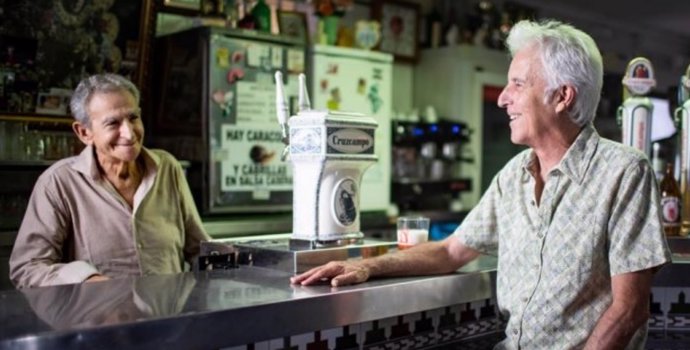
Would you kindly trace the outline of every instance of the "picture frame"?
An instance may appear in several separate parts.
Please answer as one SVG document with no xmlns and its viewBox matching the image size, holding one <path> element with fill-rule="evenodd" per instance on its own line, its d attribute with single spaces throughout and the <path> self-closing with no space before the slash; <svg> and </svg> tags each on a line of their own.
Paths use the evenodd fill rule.
<svg viewBox="0 0 690 350">
<path fill-rule="evenodd" d="M 308 44 L 309 40 L 306 17 L 305 13 L 296 11 L 284 11 L 278 10 L 277 15 L 278 25 L 280 34 L 283 35 L 294 38 L 298 38 Z"/>
<path fill-rule="evenodd" d="M 394 0 L 376 0 L 372 5 L 372 18 L 381 22 L 381 39 L 377 47 L 379 51 L 390 53 L 394 55 L 396 61 L 412 63 L 416 63 L 419 56 L 419 50 L 418 43 L 420 8 L 419 4 L 405 2 Z"/>
</svg>

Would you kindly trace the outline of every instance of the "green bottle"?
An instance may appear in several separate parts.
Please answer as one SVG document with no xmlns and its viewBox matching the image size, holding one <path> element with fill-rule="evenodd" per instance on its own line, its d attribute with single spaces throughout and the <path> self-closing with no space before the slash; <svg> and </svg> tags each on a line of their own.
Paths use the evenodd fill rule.
<svg viewBox="0 0 690 350">
<path fill-rule="evenodd" d="M 252 16 L 256 19 L 256 29 L 260 31 L 267 32 L 271 32 L 271 13 L 270 8 L 265 2 L 265 0 L 258 0 L 258 1 L 251 11 Z"/>
</svg>

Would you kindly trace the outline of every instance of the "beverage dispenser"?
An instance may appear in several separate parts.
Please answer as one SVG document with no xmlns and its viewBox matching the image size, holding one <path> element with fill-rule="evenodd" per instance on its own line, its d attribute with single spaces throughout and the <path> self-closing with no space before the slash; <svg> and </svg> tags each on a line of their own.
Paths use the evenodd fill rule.
<svg viewBox="0 0 690 350">
<path fill-rule="evenodd" d="M 622 129 L 622 143 L 636 148 L 642 151 L 651 159 L 651 134 L 653 105 L 650 99 L 646 96 L 656 84 L 653 68 L 650 61 L 646 58 L 638 57 L 630 61 L 627 67 L 625 75 L 622 82 L 624 86 L 624 100 L 622 105 L 618 109 L 617 118 L 618 122 Z"/>
<path fill-rule="evenodd" d="M 680 178 L 682 202 L 681 207 L 681 235 L 686 236 L 690 233 L 690 140 L 690 64 L 686 70 L 685 74 L 681 78 L 678 90 L 678 107 L 675 112 L 676 121 L 681 128 L 680 153 L 681 167 Z"/>
</svg>

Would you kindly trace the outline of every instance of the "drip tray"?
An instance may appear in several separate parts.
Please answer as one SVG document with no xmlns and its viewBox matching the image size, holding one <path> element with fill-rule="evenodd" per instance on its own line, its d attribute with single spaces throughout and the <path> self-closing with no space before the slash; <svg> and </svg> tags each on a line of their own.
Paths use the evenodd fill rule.
<svg viewBox="0 0 690 350">
<path fill-rule="evenodd" d="M 396 241 L 382 241 L 370 239 L 363 239 L 358 243 L 339 246 L 313 248 L 308 244 L 298 244 L 289 238 L 272 239 L 234 242 L 234 246 L 239 252 L 250 254 L 253 266 L 270 268 L 292 273 L 300 273 L 334 260 L 344 260 L 371 257 L 385 254 L 391 249 L 396 249 L 397 245 Z"/>
</svg>

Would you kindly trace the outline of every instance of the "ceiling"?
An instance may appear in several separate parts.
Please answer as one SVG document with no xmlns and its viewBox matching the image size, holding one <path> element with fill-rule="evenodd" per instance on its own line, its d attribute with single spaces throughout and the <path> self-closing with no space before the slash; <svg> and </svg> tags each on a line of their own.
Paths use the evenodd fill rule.
<svg viewBox="0 0 690 350">
<path fill-rule="evenodd" d="M 579 17 L 590 18 L 595 21 L 602 22 L 610 22 L 617 26 L 632 26 L 642 31 L 649 30 L 663 34 L 667 33 L 677 35 L 687 40 L 690 47 L 690 1 L 686 0 L 598 0 L 594 1 L 572 0 L 556 0 L 552 1 L 540 0 L 519 0 L 515 2 L 528 4 L 544 10 L 550 10 L 556 13 L 573 13 Z"/>
</svg>

